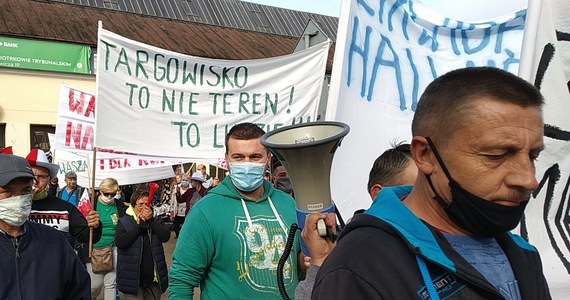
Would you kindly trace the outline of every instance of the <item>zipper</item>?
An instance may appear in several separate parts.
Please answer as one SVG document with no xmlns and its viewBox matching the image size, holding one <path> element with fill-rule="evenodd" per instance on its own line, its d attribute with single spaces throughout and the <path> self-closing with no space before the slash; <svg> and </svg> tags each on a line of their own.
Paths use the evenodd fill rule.
<svg viewBox="0 0 570 300">
<path fill-rule="evenodd" d="M 12 239 L 12 242 L 15 249 L 15 255 L 16 279 L 16 284 L 17 294 L 19 295 L 19 299 L 23 299 L 23 298 L 20 279 L 21 277 L 20 275 L 19 260 L 21 257 L 19 249 L 20 245 L 20 240 L 19 236 Z"/>
<path fill-rule="evenodd" d="M 15 258 L 18 259 L 20 258 L 19 245 L 20 244 L 19 239 L 18 237 L 17 237 L 13 239 L 13 242 L 15 250 Z"/>
<path fill-rule="evenodd" d="M 158 271 L 158 267 L 156 262 L 155 259 L 153 251 L 152 234 L 152 230 L 149 224 L 148 235 L 149 237 L 150 251 L 153 263 L 153 270 L 154 268 L 153 277 L 153 283 L 154 281 L 154 277 L 156 273 L 157 282 L 158 286 L 162 293 L 163 292 L 165 291 L 162 291 L 160 275 Z"/>
</svg>

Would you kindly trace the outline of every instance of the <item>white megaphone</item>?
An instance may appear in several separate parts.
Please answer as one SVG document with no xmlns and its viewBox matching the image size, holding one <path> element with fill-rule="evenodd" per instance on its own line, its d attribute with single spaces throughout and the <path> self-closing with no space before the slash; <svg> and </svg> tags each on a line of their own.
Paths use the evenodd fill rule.
<svg viewBox="0 0 570 300">
<path fill-rule="evenodd" d="M 333 156 L 343 137 L 347 135 L 350 130 L 348 125 L 340 122 L 321 121 L 287 126 L 267 133 L 261 137 L 261 144 L 268 148 L 285 167 L 290 178 L 294 192 L 296 203 L 298 227 L 303 229 L 306 215 L 315 212 L 321 212 L 326 213 L 335 211 L 334 205 L 331 198 L 330 185 L 330 174 Z M 302 240 L 301 244 L 304 255 L 309 255 L 306 246 Z M 321 236 L 326 235 L 321 232 Z"/>
</svg>

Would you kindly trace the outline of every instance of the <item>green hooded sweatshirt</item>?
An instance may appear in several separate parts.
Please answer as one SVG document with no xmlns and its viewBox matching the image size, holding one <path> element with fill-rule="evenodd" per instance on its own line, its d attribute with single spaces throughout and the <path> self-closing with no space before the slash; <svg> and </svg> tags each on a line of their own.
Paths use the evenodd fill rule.
<svg viewBox="0 0 570 300">
<path fill-rule="evenodd" d="M 282 299 L 279 293 L 276 272 L 278 261 L 284 249 L 290 225 L 296 222 L 295 201 L 287 194 L 274 188 L 267 180 L 263 182 L 264 194 L 257 202 L 242 197 L 228 177 L 194 205 L 186 219 L 179 236 L 173 255 L 168 292 L 169 299 L 192 299 L 194 287 L 201 287 L 201 299 Z M 294 297 L 294 291 L 298 282 L 297 273 L 297 254 L 300 250 L 297 233 L 292 251 L 284 268 L 284 283 L 290 297 Z M 270 198 L 285 228 L 281 226 L 271 207 Z M 246 209 L 250 217 L 251 225 L 246 217 Z M 242 200 L 247 209 L 243 208 Z"/>
</svg>

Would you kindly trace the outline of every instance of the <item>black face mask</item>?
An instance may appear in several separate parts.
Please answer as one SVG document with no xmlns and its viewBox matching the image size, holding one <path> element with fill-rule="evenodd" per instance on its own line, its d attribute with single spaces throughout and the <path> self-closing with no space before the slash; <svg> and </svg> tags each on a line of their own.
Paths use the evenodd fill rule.
<svg viewBox="0 0 570 300">
<path fill-rule="evenodd" d="M 524 201 L 517 206 L 506 206 L 493 203 L 477 196 L 465 190 L 452 178 L 447 169 L 430 138 L 426 136 L 426 139 L 448 179 L 452 198 L 452 202 L 448 204 L 437 194 L 432 183 L 430 176 L 427 176 L 428 183 L 435 195 L 434 198 L 443 209 L 451 220 L 458 226 L 476 236 L 487 237 L 495 237 L 516 227 L 521 218 L 528 201 Z"/>
<path fill-rule="evenodd" d="M 277 178 L 275 184 L 275 188 L 290 194 L 293 192 L 292 184 L 291 183 L 290 178 Z"/>
</svg>

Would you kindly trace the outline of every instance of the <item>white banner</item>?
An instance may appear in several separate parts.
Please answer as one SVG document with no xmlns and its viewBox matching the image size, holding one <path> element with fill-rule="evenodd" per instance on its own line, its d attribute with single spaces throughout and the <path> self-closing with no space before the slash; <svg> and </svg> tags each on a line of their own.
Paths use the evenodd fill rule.
<svg viewBox="0 0 570 300">
<path fill-rule="evenodd" d="M 526 11 L 524 5 L 510 13 L 497 17 L 497 6 L 502 5 L 502 1 L 433 1 L 451 3 L 465 15 L 479 15 L 481 21 L 460 22 L 441 13 L 443 5 L 434 10 L 419 1 L 402 2 L 395 0 L 379 1 L 344 1 L 339 27 L 327 117 L 351 125 L 351 132 L 343 141 L 335 156 L 331 179 L 333 198 L 345 218 L 352 216 L 353 210 L 369 207 L 371 200 L 366 190 L 367 176 L 374 160 L 396 140 L 409 142 L 411 138 L 411 122 L 418 99 L 427 84 L 437 77 L 451 70 L 467 66 L 495 66 L 516 74 L 518 71 Z M 541 185 L 527 207 L 520 233 L 540 250 L 545 272 L 554 299 L 565 299 L 569 298 L 570 251 L 568 213 L 569 209 L 570 167 L 569 122 L 570 103 L 566 84 L 570 76 L 570 59 L 568 41 L 570 5 L 561 0 L 553 11 L 559 16 L 555 20 L 565 19 L 565 27 L 558 27 L 557 55 L 563 54 L 561 60 L 548 59 L 542 82 L 547 87 L 553 82 L 563 83 L 553 90 L 563 91 L 562 96 L 555 96 L 542 88 L 547 101 L 544 109 L 546 149 L 537 161 L 537 178 L 541 181 Z M 541 31 L 528 44 L 532 45 L 529 56 L 533 57 L 534 44 L 542 56 L 545 40 L 535 40 L 537 36 L 552 40 L 553 36 Z M 533 84 L 539 60 L 533 60 L 527 76 Z M 548 24 L 549 18 L 534 18 L 534 26 Z M 553 66 L 566 66 L 565 73 L 554 70 Z M 345 175 L 347 170 L 351 170 L 350 176 Z M 529 1 L 535 5 L 541 1 Z"/>
<path fill-rule="evenodd" d="M 112 177 L 118 180 L 120 185 L 143 183 L 173 177 L 174 175 L 172 164 L 179 164 L 174 162 L 159 159 L 139 156 L 113 154 L 110 153 L 100 153 L 95 161 L 96 175 L 95 187 L 105 178 Z M 91 180 L 92 175 L 93 153 L 85 151 L 74 152 L 66 150 L 52 148 L 53 162 L 61 167 L 57 175 L 60 188 L 65 187 L 65 173 L 72 171 L 76 172 L 79 185 L 83 187 L 91 186 L 92 182 Z M 55 134 L 47 134 L 51 145 L 57 145 L 57 139 Z M 73 89 L 65 87 L 69 90 Z"/>
<path fill-rule="evenodd" d="M 567 83 L 570 82 L 570 2 L 563 0 L 530 1 L 519 74 L 540 89 L 545 98 L 544 114 L 545 124 L 545 149 L 536 162 L 538 178 L 541 186 L 535 191 L 535 199 L 531 201 L 527 207 L 525 217 L 520 227 L 522 235 L 536 245 L 540 252 L 552 295 L 554 299 L 570 299 L 570 198 L 568 193 L 570 186 L 570 97 Z"/>
<path fill-rule="evenodd" d="M 335 155 L 331 176 L 332 196 L 345 219 L 351 216 L 355 210 L 369 207 L 371 200 L 367 192 L 368 173 L 375 159 L 395 141 L 411 141 L 411 121 L 419 98 L 425 87 L 435 78 L 451 70 L 468 66 L 494 66 L 517 73 L 524 25 L 525 10 L 520 8 L 516 11 L 482 21 L 467 23 L 443 16 L 420 1 L 408 1 L 404 4 L 400 1 L 343 1 L 331 83 L 329 103 L 327 107 L 327 119 L 346 122 L 351 128 Z M 459 14 L 457 10 L 472 11 L 477 10 L 479 15 L 486 11 L 491 15 L 491 8 L 495 14 L 498 6 L 478 1 L 455 1 L 461 4 L 454 13 Z M 353 170 L 350 176 L 346 176 L 346 170 Z"/>
<path fill-rule="evenodd" d="M 120 185 L 143 183 L 174 177 L 174 173 L 171 162 L 167 161 L 153 160 L 149 160 L 143 157 L 128 156 L 130 157 L 103 159 L 96 159 L 95 168 L 95 186 L 98 187 L 100 182 L 104 179 L 110 177 L 117 179 Z M 54 163 L 59 165 L 60 169 L 58 175 L 60 186 L 64 185 L 65 173 L 72 171 L 76 172 L 77 176 L 78 184 L 83 187 L 91 186 L 91 182 L 92 170 L 93 159 L 92 154 L 88 155 L 84 153 L 78 154 L 63 150 L 55 150 Z"/>
<path fill-rule="evenodd" d="M 93 151 L 95 112 L 95 94 L 61 85 L 60 92 L 55 137 L 55 144 L 51 144 L 54 149 L 65 149 L 73 151 Z"/>
<path fill-rule="evenodd" d="M 274 58 L 244 61 L 215 60 L 184 55 L 130 40 L 100 28 L 98 42 L 96 129 L 95 145 L 102 148 L 147 155 L 177 157 L 193 157 L 203 159 L 224 157 L 225 133 L 235 124 L 243 122 L 258 123 L 266 132 L 287 125 L 315 120 L 323 82 L 329 44 L 326 42 L 297 53 Z"/>
</svg>

